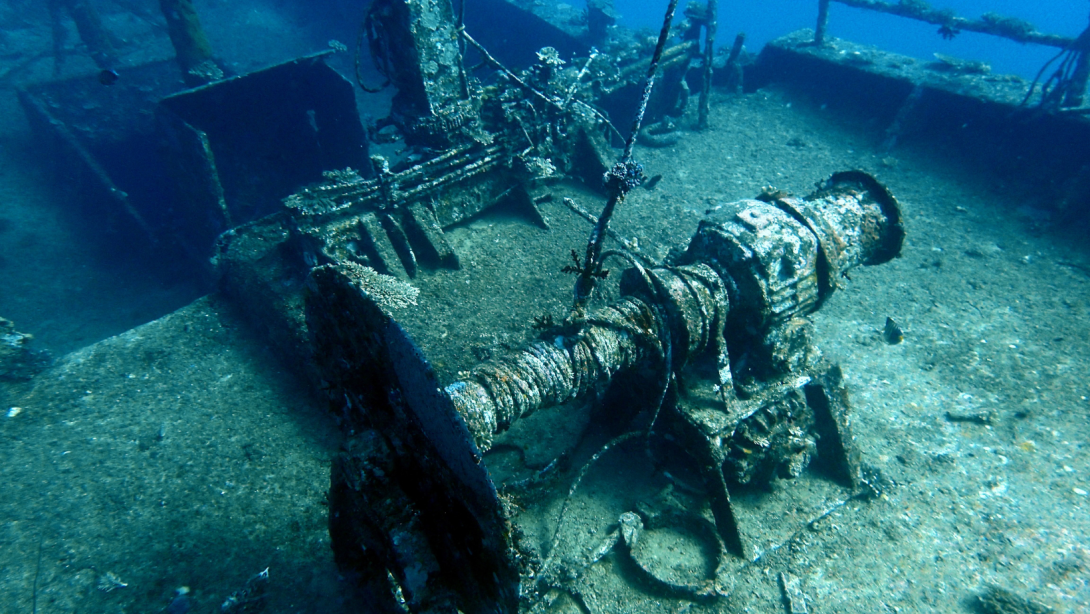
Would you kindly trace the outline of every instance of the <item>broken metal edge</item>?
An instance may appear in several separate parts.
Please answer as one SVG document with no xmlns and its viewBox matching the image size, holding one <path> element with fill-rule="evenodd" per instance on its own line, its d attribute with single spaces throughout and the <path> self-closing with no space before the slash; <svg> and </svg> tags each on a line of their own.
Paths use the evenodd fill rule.
<svg viewBox="0 0 1090 614">
<path fill-rule="evenodd" d="M 412 503 L 413 515 L 421 525 L 447 584 L 461 586 L 462 611 L 509 613 L 517 612 L 520 580 L 517 555 L 511 544 L 511 531 L 496 490 L 465 425 L 455 412 L 448 396 L 440 389 L 435 371 L 403 327 L 355 280 L 350 266 L 326 265 L 314 268 L 307 281 L 306 320 L 313 341 L 314 357 L 330 388 L 333 407 L 340 405 L 347 419 L 360 429 L 373 429 L 394 444 L 395 464 Z M 338 544 L 351 549 L 356 544 Z"/>
</svg>

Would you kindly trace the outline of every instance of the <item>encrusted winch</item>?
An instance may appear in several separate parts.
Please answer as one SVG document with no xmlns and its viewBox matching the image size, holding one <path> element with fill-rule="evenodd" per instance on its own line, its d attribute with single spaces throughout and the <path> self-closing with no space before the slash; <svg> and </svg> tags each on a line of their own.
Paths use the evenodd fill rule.
<svg viewBox="0 0 1090 614">
<path fill-rule="evenodd" d="M 855 265 L 883 263 L 898 254 L 904 236 L 898 205 L 890 193 L 869 174 L 853 171 L 835 174 L 805 199 L 774 195 L 725 205 L 708 214 L 685 251 L 668 264 L 648 268 L 634 259 L 619 281 L 622 298 L 590 313 L 584 322 L 556 327 L 521 351 L 479 365 L 459 381 L 441 388 L 426 359 L 353 266 L 328 265 L 315 268 L 308 283 L 307 319 L 323 376 L 356 434 L 334 468 L 331 505 L 334 545 L 340 563 L 377 583 L 376 593 L 391 595 L 396 588 L 412 611 L 510 612 L 573 574 L 558 572 L 553 548 L 531 543 L 505 493 L 496 491 L 484 456 L 502 432 L 537 410 L 568 411 L 581 403 L 603 403 L 611 384 L 636 372 L 656 373 L 635 426 L 602 450 L 642 435 L 648 448 L 670 444 L 684 451 L 702 483 L 684 485 L 697 492 L 714 524 L 714 548 L 741 560 L 748 555 L 746 534 L 731 503 L 730 490 L 798 476 L 814 461 L 849 493 L 860 486 L 860 469 L 851 434 L 847 398 L 839 368 L 822 362 L 806 315 L 818 309 L 837 287 L 837 278 Z M 719 556 L 705 578 L 676 579 L 647 569 L 646 577 L 690 598 L 712 598 L 730 590 L 728 556 Z M 700 510 L 642 511 L 639 516 L 653 527 L 680 517 L 693 535 L 703 535 Z M 622 420 L 605 409 L 597 412 L 598 421 Z M 585 470 L 575 476 L 568 495 L 577 488 Z M 382 514 L 393 501 L 398 514 Z"/>
<path fill-rule="evenodd" d="M 325 180 L 285 199 L 287 213 L 224 236 L 219 245 L 221 269 L 245 305 L 276 314 L 287 333 L 277 342 L 307 356 L 349 438 L 332 466 L 329 525 L 337 560 L 379 612 L 513 612 L 547 602 L 558 589 L 579 592 L 573 584 L 592 563 L 613 552 L 628 558 L 640 583 L 689 599 L 713 599 L 731 591 L 732 570 L 758 547 L 760 521 L 733 500 L 784 477 L 806 480 L 808 466 L 820 465 L 831 486 L 849 498 L 862 481 L 840 369 L 822 361 L 807 317 L 838 289 L 840 276 L 856 265 L 882 263 L 898 254 L 904 236 L 897 202 L 880 183 L 861 171 L 837 173 L 804 199 L 773 192 L 709 210 L 686 249 L 660 263 L 627 251 L 604 250 L 611 213 L 644 178 L 632 150 L 645 113 L 651 122 L 684 104 L 684 70 L 697 47 L 691 40 L 668 49 L 672 1 L 650 65 L 603 66 L 596 51 L 571 67 L 550 47 L 539 50 L 536 63 L 516 74 L 496 60 L 454 18 L 449 2 L 374 2 L 366 26 L 378 67 L 399 89 L 387 125 L 399 130 L 411 153 L 398 162 L 373 155 L 370 169 L 326 171 Z M 562 324 L 541 316 L 536 341 L 475 366 L 461 358 L 446 360 L 468 368 L 442 381 L 420 347 L 440 352 L 452 320 L 468 316 L 464 300 L 485 303 L 503 284 L 464 295 L 475 274 L 447 238 L 505 201 L 541 232 L 551 227 L 539 208 L 553 199 L 544 188 L 570 178 L 598 187 L 604 175 L 609 199 L 587 245 L 586 258 L 562 270 L 579 274 L 572 313 Z M 640 442 L 651 473 L 670 484 L 675 496 L 640 497 L 592 547 L 574 561 L 560 539 L 570 503 L 595 463 Z M 618 132 L 600 111 L 604 97 L 628 87 L 641 72 L 643 96 L 619 163 L 609 142 Z M 595 309 L 590 304 L 612 258 L 628 262 L 609 305 Z M 671 539 L 692 546 L 693 571 L 664 568 L 659 547 Z M 461 68 L 464 43 L 499 73 L 492 85 L 481 85 Z M 660 112 L 647 110 L 657 69 L 672 76 L 661 90 Z M 450 314 L 431 302 L 395 318 L 420 296 L 447 303 Z M 527 456 L 513 472 L 501 465 L 505 453 Z M 431 337 L 419 345 L 407 331 Z M 532 441 L 549 442 L 528 456 Z M 549 427 L 533 423 L 552 414 Z"/>
</svg>

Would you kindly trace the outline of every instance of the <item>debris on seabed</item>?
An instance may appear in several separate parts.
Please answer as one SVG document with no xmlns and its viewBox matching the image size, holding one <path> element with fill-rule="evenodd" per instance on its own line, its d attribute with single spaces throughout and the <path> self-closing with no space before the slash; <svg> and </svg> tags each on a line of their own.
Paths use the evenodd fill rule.
<svg viewBox="0 0 1090 614">
<path fill-rule="evenodd" d="M 113 572 L 107 572 L 99 578 L 97 586 L 98 589 L 104 592 L 110 592 L 119 588 L 124 588 L 128 586 L 128 584 L 123 582 L 118 575 Z"/>
<path fill-rule="evenodd" d="M 244 587 L 227 598 L 221 606 L 220 611 L 226 614 L 255 614 L 264 610 L 269 578 L 269 567 L 249 579 Z"/>
<path fill-rule="evenodd" d="M 977 411 L 969 411 L 963 412 L 947 411 L 944 416 L 948 422 L 961 423 L 971 423 L 986 426 L 995 424 L 997 420 L 997 416 L 995 411 L 991 409 L 985 409 Z"/>
<path fill-rule="evenodd" d="M 788 572 L 780 572 L 778 577 L 783 596 L 783 600 L 787 614 L 808 614 L 805 595 L 801 589 L 801 582 L 799 578 Z"/>
<path fill-rule="evenodd" d="M 1023 597 L 1009 590 L 996 586 L 988 586 L 977 598 L 980 609 L 987 614 L 1053 614 L 1054 609 Z"/>
</svg>

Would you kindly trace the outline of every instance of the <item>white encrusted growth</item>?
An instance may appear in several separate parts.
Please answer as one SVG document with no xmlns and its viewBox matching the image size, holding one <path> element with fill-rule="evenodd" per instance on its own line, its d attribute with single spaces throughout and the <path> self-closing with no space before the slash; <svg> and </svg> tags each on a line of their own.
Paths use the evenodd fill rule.
<svg viewBox="0 0 1090 614">
<path fill-rule="evenodd" d="M 371 268 L 352 262 L 346 262 L 337 267 L 352 280 L 354 284 L 381 306 L 387 308 L 402 308 L 417 305 L 418 288 L 391 276 L 382 274 Z"/>
<path fill-rule="evenodd" d="M 117 574 L 111 571 L 109 571 L 99 577 L 97 587 L 100 591 L 107 592 L 111 592 L 116 589 L 128 587 L 127 583 L 123 582 Z"/>
<path fill-rule="evenodd" d="M 342 209 L 352 204 L 354 195 L 362 187 L 366 187 L 367 182 L 356 170 L 349 168 L 340 170 L 324 171 L 322 174 L 324 179 L 322 183 L 304 188 L 297 192 L 285 198 L 284 202 L 287 207 L 307 216 L 328 213 Z"/>
</svg>

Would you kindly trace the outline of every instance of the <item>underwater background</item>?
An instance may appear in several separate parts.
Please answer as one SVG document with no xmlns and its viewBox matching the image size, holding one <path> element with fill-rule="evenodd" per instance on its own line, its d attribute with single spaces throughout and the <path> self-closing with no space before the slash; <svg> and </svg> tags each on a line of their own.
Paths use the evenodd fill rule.
<svg viewBox="0 0 1090 614">
<path fill-rule="evenodd" d="M 538 614 L 656 613 L 945 612 L 956 614 L 1090 611 L 1090 154 L 1084 123 L 1054 124 L 1004 99 L 984 113 L 974 97 L 1019 96 L 1056 51 L 965 32 L 945 41 L 934 26 L 832 4 L 829 32 L 837 48 L 908 68 L 965 86 L 965 99 L 936 96 L 902 113 L 911 86 L 869 91 L 847 71 L 777 78 L 754 67 L 743 91 L 712 88 L 709 129 L 696 129 L 695 94 L 665 139 L 637 143 L 634 153 L 650 180 L 619 207 L 611 229 L 656 262 L 683 252 L 698 225 L 725 205 L 764 193 L 806 194 L 835 172 L 858 168 L 877 177 L 902 203 L 906 237 L 901 256 L 881 266 L 855 268 L 811 321 L 823 356 L 843 367 L 858 447 L 874 484 L 873 498 L 847 497 L 814 471 L 737 498 L 756 548 L 732 568 L 733 591 L 718 600 L 690 599 L 640 583 L 618 550 L 601 549 L 624 513 L 665 498 L 700 508 L 700 494 L 684 490 L 634 446 L 604 455 L 562 515 L 577 462 L 540 498 L 513 496 L 510 503 L 534 547 L 546 551 L 556 530 L 561 561 L 570 573 L 554 602 L 526 609 Z M 57 66 L 48 2 L 0 0 L 0 342 L 31 357 L 0 377 L 0 613 L 372 612 L 372 604 L 334 560 L 329 529 L 331 472 L 349 431 L 312 375 L 314 363 L 289 350 L 274 315 L 285 308 L 275 291 L 303 292 L 306 277 L 277 259 L 292 249 L 282 230 L 257 224 L 235 233 L 234 254 L 273 291 L 238 300 L 259 285 L 209 258 L 165 257 L 127 234 L 124 215 L 81 206 L 93 182 L 54 156 L 19 104 L 19 92 L 70 79 L 92 89 L 44 106 L 72 112 L 74 130 L 106 136 L 154 117 L 88 94 L 134 90 L 156 101 L 163 94 L 125 71 L 161 61 L 173 70 L 173 50 L 156 0 L 90 0 L 117 36 L 123 59 L 116 76 L 99 71 L 67 17 L 61 66 Z M 568 199 L 597 214 L 605 200 L 596 185 L 571 181 L 539 184 L 529 195 L 540 217 L 501 207 L 443 230 L 462 268 L 422 271 L 396 316 L 427 354 L 444 386 L 479 364 L 523 347 L 572 306 L 572 250 L 584 248 L 591 226 L 565 203 Z M 352 109 L 369 126 L 390 113 L 394 92 L 366 93 L 356 87 L 355 41 L 367 1 L 195 0 L 215 55 L 234 73 L 245 74 L 316 52 L 352 87 Z M 583 441 L 577 431 L 601 417 L 590 403 L 571 415 L 541 410 L 529 425 L 528 444 L 505 442 L 484 459 L 497 476 L 521 477 L 551 464 L 540 449 L 565 438 L 583 443 L 575 457 L 584 461 L 608 438 L 595 430 Z M 744 31 L 751 62 L 768 42 L 815 25 L 817 0 L 720 1 L 719 47 Z M 1075 37 L 1090 25 L 1090 1 L 966 0 L 934 4 L 972 18 L 990 11 L 1030 21 L 1041 31 Z M 709 562 L 691 532 L 661 536 L 661 563 L 680 574 L 702 573 Z M 615 0 L 622 26 L 658 32 L 666 2 Z M 495 46 L 524 33 L 484 18 L 473 34 Z M 152 188 L 168 188 L 145 171 L 143 153 L 119 164 Z M 371 146 L 389 158 L 423 156 L 398 142 Z M 935 61 L 935 54 L 989 65 L 984 73 L 959 74 L 956 59 Z M 220 114 L 227 124 L 244 124 L 253 112 L 245 106 Z M 596 302 L 616 299 L 620 264 Z M 360 70 L 365 84 L 382 82 L 365 53 Z M 238 173 L 255 186 L 271 180 L 243 167 Z M 164 199 L 147 210 L 166 215 L 173 206 Z M 475 74 L 490 83 L 497 77 L 482 63 Z M 515 2 L 556 8 L 562 1 Z M 184 87 L 173 71 L 168 86 Z"/>
</svg>

